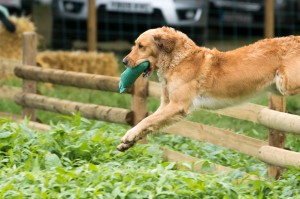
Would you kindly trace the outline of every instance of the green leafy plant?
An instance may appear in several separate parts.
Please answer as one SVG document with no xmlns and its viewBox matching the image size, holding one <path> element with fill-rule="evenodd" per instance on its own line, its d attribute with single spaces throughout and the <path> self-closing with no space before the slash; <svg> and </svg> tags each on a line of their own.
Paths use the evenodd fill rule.
<svg viewBox="0 0 300 199">
<path fill-rule="evenodd" d="M 118 152 L 116 148 L 122 135 L 127 131 L 128 127 L 102 122 L 98 122 L 85 119 L 78 114 L 71 117 L 66 116 L 60 119 L 60 123 L 52 124 L 52 129 L 48 132 L 37 132 L 29 128 L 26 121 L 16 124 L 7 119 L 1 119 L 0 136 L 0 198 L 125 198 L 153 198 L 157 199 L 164 198 L 231 198 L 299 198 L 300 170 L 290 168 L 279 181 L 246 180 L 240 170 L 227 174 L 220 174 L 208 172 L 202 173 L 195 173 L 187 170 L 177 169 L 176 164 L 164 161 L 162 157 L 162 151 L 154 144 L 138 144 L 125 153 Z M 232 155 L 219 149 L 212 146 L 206 146 L 202 144 L 200 147 L 204 147 L 212 158 L 220 159 L 220 163 L 232 164 L 243 159 L 237 155 Z M 161 136 L 162 143 L 168 140 L 169 146 L 189 153 L 193 150 L 200 152 L 195 143 L 182 139 Z M 202 152 L 203 158 L 210 156 Z M 247 164 L 251 165 L 253 160 L 249 160 Z M 247 162 L 247 157 L 242 161 Z M 205 167 L 210 167 L 208 162 Z"/>
</svg>

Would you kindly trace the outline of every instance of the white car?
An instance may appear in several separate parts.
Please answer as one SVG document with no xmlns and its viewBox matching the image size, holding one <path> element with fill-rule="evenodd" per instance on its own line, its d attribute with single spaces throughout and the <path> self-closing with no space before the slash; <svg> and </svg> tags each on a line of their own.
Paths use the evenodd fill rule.
<svg viewBox="0 0 300 199">
<path fill-rule="evenodd" d="M 9 10 L 11 15 L 30 15 L 32 11 L 32 8 L 33 4 L 39 4 L 50 5 L 52 2 L 52 0 L 0 0 L 0 5 L 4 6 L 5 7 Z"/>
<path fill-rule="evenodd" d="M 186 33 L 197 43 L 202 43 L 205 37 L 208 11 L 208 0 L 122 0 L 96 0 L 96 6 L 98 15 L 97 19 L 98 23 L 98 35 L 99 41 L 127 40 L 132 42 L 139 34 L 148 29 L 158 27 L 165 25 L 174 27 Z M 88 0 L 55 0 L 53 3 L 54 12 L 53 35 L 53 48 L 70 48 L 72 41 L 77 40 L 86 40 L 86 27 L 88 12 Z"/>
<path fill-rule="evenodd" d="M 2 5 L 6 7 L 12 7 L 16 8 L 21 9 L 21 0 L 0 0 L 0 5 Z"/>
<path fill-rule="evenodd" d="M 8 8 L 9 11 L 11 15 L 28 15 L 30 14 L 32 9 L 32 5 L 36 0 L 0 0 L 0 5 L 4 6 L 4 7 Z"/>
</svg>

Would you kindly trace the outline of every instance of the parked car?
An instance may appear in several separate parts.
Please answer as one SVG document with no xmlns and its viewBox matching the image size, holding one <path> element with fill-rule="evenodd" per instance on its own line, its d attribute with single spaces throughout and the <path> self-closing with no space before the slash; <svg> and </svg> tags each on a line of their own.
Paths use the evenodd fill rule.
<svg viewBox="0 0 300 199">
<path fill-rule="evenodd" d="M 52 0 L 0 0 L 0 5 L 2 5 L 8 9 L 11 15 L 23 16 L 24 15 L 26 16 L 31 14 L 32 12 L 33 3 L 34 4 L 41 4 L 50 5 L 52 2 Z"/>
<path fill-rule="evenodd" d="M 10 14 L 17 15 L 29 15 L 27 14 L 31 13 L 32 7 L 32 3 L 33 5 L 34 0 L 0 0 L 0 5 L 2 5 L 9 9 Z"/>
<path fill-rule="evenodd" d="M 209 13 L 209 27 L 212 28 L 230 28 L 236 28 L 250 30 L 252 35 L 259 34 L 263 34 L 264 24 L 264 18 L 265 0 L 210 0 L 209 4 L 210 8 Z M 298 18 L 297 12 L 299 0 L 274 0 L 275 18 L 275 26 L 277 35 L 291 34 L 295 31 L 296 25 Z"/>
<path fill-rule="evenodd" d="M 98 37 L 98 41 L 109 41 L 124 40 L 132 42 L 139 34 L 148 29 L 158 27 L 165 25 L 174 27 L 186 33 L 197 43 L 202 43 L 205 37 L 208 11 L 208 0 L 121 0 L 96 0 Z M 84 0 L 55 0 L 53 3 L 54 18 L 52 44 L 52 48 L 70 48 L 74 40 L 87 41 L 87 29 L 88 1 Z"/>
</svg>

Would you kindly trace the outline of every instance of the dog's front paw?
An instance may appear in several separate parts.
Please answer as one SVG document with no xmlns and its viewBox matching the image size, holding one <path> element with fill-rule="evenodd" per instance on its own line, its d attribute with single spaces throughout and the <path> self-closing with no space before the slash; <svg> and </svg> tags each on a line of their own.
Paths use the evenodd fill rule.
<svg viewBox="0 0 300 199">
<path fill-rule="evenodd" d="M 132 129 L 130 130 L 122 137 L 121 142 L 126 144 L 130 143 L 134 143 L 140 139 L 142 138 L 139 137 L 139 133 L 138 133 Z"/>
<path fill-rule="evenodd" d="M 120 143 L 122 144 L 118 145 L 117 150 L 121 151 L 122 152 L 126 151 L 127 150 L 135 144 L 133 143 Z"/>
<path fill-rule="evenodd" d="M 131 130 L 130 130 L 125 134 L 121 140 L 121 144 L 116 148 L 120 151 L 124 151 L 128 149 L 134 145 L 138 140 L 142 139 L 142 138 L 138 132 L 133 130 L 132 128 Z"/>
</svg>

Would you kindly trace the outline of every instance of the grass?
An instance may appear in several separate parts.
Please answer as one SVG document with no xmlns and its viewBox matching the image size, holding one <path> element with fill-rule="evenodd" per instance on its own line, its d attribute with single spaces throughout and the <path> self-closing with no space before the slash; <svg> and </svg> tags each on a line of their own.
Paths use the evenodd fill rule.
<svg viewBox="0 0 300 199">
<path fill-rule="evenodd" d="M 136 199 L 144 198 L 167 199 L 201 198 L 208 199 L 226 198 L 231 199 L 253 198 L 258 199 L 271 198 L 299 198 L 300 173 L 298 169 L 291 169 L 285 172 L 280 180 L 249 180 L 238 170 L 227 174 L 209 172 L 210 163 L 206 162 L 203 174 L 181 169 L 177 169 L 175 164 L 163 160 L 161 151 L 156 145 L 138 144 L 124 154 L 115 150 L 122 135 L 128 129 L 119 125 L 96 121 L 92 121 L 81 118 L 79 114 L 72 117 L 60 117 L 60 122 L 52 126 L 51 131 L 44 133 L 39 133 L 27 127 L 26 121 L 17 124 L 5 119 L 0 119 L 0 198 L 31 198 L 35 199 L 46 198 L 114 198 L 119 199 L 123 198 Z M 225 163 L 226 161 L 232 165 L 239 162 L 249 160 L 238 157 L 229 158 L 229 154 L 223 154 L 223 158 L 219 158 L 217 148 L 210 148 L 210 155 Z M 174 147 L 193 150 L 204 145 L 199 146 L 195 143 L 187 142 L 183 145 Z M 185 140 L 177 141 L 181 143 Z"/>
</svg>

